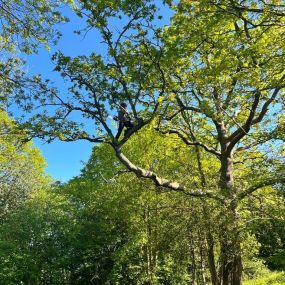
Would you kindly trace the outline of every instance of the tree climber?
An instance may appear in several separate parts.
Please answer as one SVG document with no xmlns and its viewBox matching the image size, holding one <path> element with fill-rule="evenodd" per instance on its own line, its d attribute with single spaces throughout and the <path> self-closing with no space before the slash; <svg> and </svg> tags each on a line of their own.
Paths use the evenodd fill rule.
<svg viewBox="0 0 285 285">
<path fill-rule="evenodd" d="M 118 121 L 119 123 L 118 131 L 115 138 L 118 140 L 124 127 L 126 127 L 126 130 L 124 134 L 125 135 L 132 129 L 134 125 L 133 124 L 131 121 L 131 119 L 129 113 L 127 109 L 127 104 L 123 102 L 121 103 L 120 103 L 118 111 L 118 116 L 114 116 L 114 120 Z"/>
</svg>

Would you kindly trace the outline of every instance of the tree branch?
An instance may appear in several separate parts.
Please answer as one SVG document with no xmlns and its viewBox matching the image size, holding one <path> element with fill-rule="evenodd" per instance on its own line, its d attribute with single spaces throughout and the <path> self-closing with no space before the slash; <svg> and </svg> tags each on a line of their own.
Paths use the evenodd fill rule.
<svg viewBox="0 0 285 285">
<path fill-rule="evenodd" d="M 104 138 L 102 137 L 93 138 L 88 136 L 82 136 L 79 135 L 77 136 L 65 138 L 58 138 L 62 141 L 67 142 L 73 142 L 79 140 L 86 140 L 93 143 L 102 143 L 104 142 Z"/>
<path fill-rule="evenodd" d="M 228 151 L 231 151 L 236 144 L 249 132 L 251 126 L 261 122 L 268 111 L 268 108 L 273 101 L 274 101 L 278 94 L 281 89 L 284 88 L 283 84 L 282 84 L 285 78 L 285 74 L 283 74 L 283 75 L 280 79 L 271 96 L 263 105 L 259 114 L 256 118 L 255 116 L 260 100 L 261 94 L 260 90 L 255 90 L 254 100 L 251 108 L 250 113 L 244 125 L 238 128 L 228 139 L 230 143 L 228 147 Z"/>
<path fill-rule="evenodd" d="M 244 191 L 238 194 L 237 197 L 238 200 L 242 200 L 243 199 L 254 192 L 264 187 L 268 186 L 272 186 L 278 183 L 285 183 L 285 177 L 271 177 L 264 181 L 262 181 L 253 185 Z"/>
<path fill-rule="evenodd" d="M 195 146 L 199 146 L 201 147 L 208 152 L 213 154 L 217 156 L 218 157 L 220 157 L 221 153 L 214 149 L 198 141 L 191 141 L 186 137 L 179 131 L 174 129 L 171 129 L 164 131 L 158 128 L 156 128 L 156 130 L 163 134 L 175 134 L 187 145 Z"/>
<path fill-rule="evenodd" d="M 154 182 L 156 186 L 166 188 L 175 191 L 180 192 L 187 195 L 195 197 L 208 197 L 222 202 L 224 200 L 218 194 L 211 191 L 201 190 L 191 191 L 189 190 L 184 186 L 176 182 L 172 182 L 166 179 L 160 177 L 155 173 L 153 172 L 139 167 L 134 164 L 122 153 L 120 148 L 116 147 L 114 147 L 115 152 L 117 157 L 121 162 L 128 169 L 139 177 L 151 180 Z"/>
<path fill-rule="evenodd" d="M 258 90 L 256 90 L 254 96 L 254 98 L 249 115 L 246 121 L 243 126 L 239 127 L 232 135 L 230 135 L 228 139 L 230 143 L 228 147 L 228 151 L 231 151 L 236 144 L 238 142 L 248 133 L 253 122 L 254 117 L 260 100 L 261 94 L 262 93 Z"/>
</svg>

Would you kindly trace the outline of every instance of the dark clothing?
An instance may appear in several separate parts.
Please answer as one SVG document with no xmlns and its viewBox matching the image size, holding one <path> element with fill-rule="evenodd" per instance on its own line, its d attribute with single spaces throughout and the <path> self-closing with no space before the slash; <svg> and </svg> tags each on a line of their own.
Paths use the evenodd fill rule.
<svg viewBox="0 0 285 285">
<path fill-rule="evenodd" d="M 127 128 L 125 132 L 125 136 L 126 134 L 129 130 L 133 128 L 133 123 L 130 121 L 124 121 L 126 122 L 119 121 L 119 126 L 118 131 L 115 138 L 118 139 L 119 139 L 120 136 L 124 127 L 126 127 Z"/>
<path fill-rule="evenodd" d="M 119 123 L 118 131 L 115 138 L 118 139 L 119 139 L 120 136 L 124 127 L 126 127 L 125 135 L 129 130 L 133 128 L 133 123 L 131 121 L 129 114 L 127 110 L 123 108 L 118 111 L 117 121 L 118 119 Z"/>
<path fill-rule="evenodd" d="M 128 111 L 126 110 L 119 110 L 118 113 L 118 121 L 121 122 L 126 122 L 130 121 L 130 117 Z"/>
</svg>

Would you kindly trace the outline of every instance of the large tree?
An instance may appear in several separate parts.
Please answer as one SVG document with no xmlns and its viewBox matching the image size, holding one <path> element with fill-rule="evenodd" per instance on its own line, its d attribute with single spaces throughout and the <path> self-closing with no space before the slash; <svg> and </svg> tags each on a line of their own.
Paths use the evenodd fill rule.
<svg viewBox="0 0 285 285">
<path fill-rule="evenodd" d="M 31 134 L 51 139 L 58 138 L 65 141 L 87 140 L 93 143 L 107 143 L 111 145 L 120 161 L 139 177 L 152 180 L 157 187 L 181 192 L 192 196 L 217 200 L 224 217 L 220 219 L 220 250 L 218 267 L 212 255 L 211 269 L 212 284 L 241 284 L 242 265 L 240 244 L 241 240 L 238 210 L 245 200 L 256 191 L 267 186 L 278 187 L 284 180 L 284 166 L 280 157 L 282 151 L 274 134 L 279 133 L 283 123 L 285 75 L 284 70 L 284 32 L 285 8 L 281 1 L 213 1 L 209 0 L 168 2 L 157 6 L 154 1 L 109 1 L 83 1 L 77 14 L 87 19 L 87 29 L 97 29 L 101 35 L 100 42 L 107 47 L 104 54 L 94 53 L 88 56 L 69 57 L 59 53 L 53 56 L 57 63 L 56 68 L 70 83 L 69 95 L 58 94 L 54 88 L 23 102 L 25 106 L 37 100 L 44 107 L 48 106 L 46 112 L 36 114 L 30 122 Z M 195 148 L 198 159 L 192 162 L 197 163 L 202 183 L 193 185 L 192 174 L 185 170 L 184 179 L 173 180 L 168 176 L 162 177 L 158 170 L 142 168 L 123 153 L 124 146 L 134 134 L 149 124 L 163 135 L 181 140 L 189 148 Z M 134 128 L 118 142 L 115 138 L 113 128 L 108 116 L 122 99 L 128 103 L 135 119 Z M 214 165 L 212 172 L 215 179 L 208 178 L 199 157 L 203 151 L 212 156 L 219 166 Z M 95 130 L 83 126 L 89 119 L 95 126 Z M 160 16 L 159 8 L 162 14 L 173 14 L 171 21 Z M 254 168 L 247 177 L 240 173 L 246 169 Z M 76 111 L 80 116 L 72 116 Z"/>
</svg>

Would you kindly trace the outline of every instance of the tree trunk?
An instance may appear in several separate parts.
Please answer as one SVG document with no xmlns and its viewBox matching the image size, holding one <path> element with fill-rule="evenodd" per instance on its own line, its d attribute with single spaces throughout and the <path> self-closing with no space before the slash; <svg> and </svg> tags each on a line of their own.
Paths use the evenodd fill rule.
<svg viewBox="0 0 285 285">
<path fill-rule="evenodd" d="M 214 243 L 212 235 L 208 230 L 207 238 L 208 252 L 208 258 L 209 268 L 211 276 L 211 280 L 213 285 L 218 285 L 218 278 L 215 263 L 214 247 Z"/>
<path fill-rule="evenodd" d="M 242 265 L 241 254 L 240 241 L 238 229 L 238 224 L 236 212 L 236 208 L 237 206 L 234 201 L 235 190 L 234 187 L 233 160 L 232 153 L 227 152 L 227 144 L 224 147 L 225 152 L 221 155 L 220 159 L 221 163 L 220 174 L 220 182 L 219 182 L 222 193 L 224 193 L 231 201 L 229 205 L 228 201 L 224 209 L 223 215 L 225 219 L 221 228 L 221 237 L 220 241 L 221 249 L 221 257 L 220 284 L 225 285 L 242 285 Z"/>
<path fill-rule="evenodd" d="M 242 283 L 242 263 L 240 249 L 240 244 L 225 243 L 221 245 L 221 260 L 221 269 L 220 284 L 223 285 L 241 285 Z"/>
<path fill-rule="evenodd" d="M 221 247 L 220 252 L 221 265 L 220 272 L 220 285 L 242 285 L 242 269 L 241 248 L 240 244 L 241 242 L 238 230 L 237 224 L 237 220 L 235 208 L 230 207 L 226 209 L 224 214 L 225 219 L 224 224 L 221 228 L 221 232 L 220 243 Z"/>
<path fill-rule="evenodd" d="M 240 248 L 239 249 L 239 254 L 235 256 L 235 258 L 233 264 L 233 269 L 232 284 L 234 285 L 238 285 L 242 284 L 242 261 L 241 257 Z"/>
<path fill-rule="evenodd" d="M 233 188 L 234 184 L 233 167 L 233 159 L 231 154 L 223 154 L 225 155 L 221 155 L 220 162 L 221 160 L 220 177 L 219 185 L 222 190 L 226 190 L 229 195 L 230 193 L 230 192 Z"/>
</svg>

